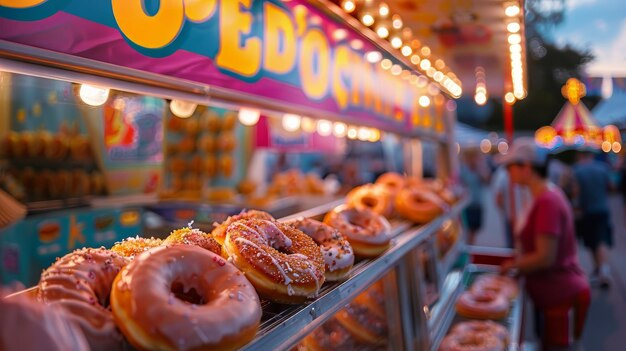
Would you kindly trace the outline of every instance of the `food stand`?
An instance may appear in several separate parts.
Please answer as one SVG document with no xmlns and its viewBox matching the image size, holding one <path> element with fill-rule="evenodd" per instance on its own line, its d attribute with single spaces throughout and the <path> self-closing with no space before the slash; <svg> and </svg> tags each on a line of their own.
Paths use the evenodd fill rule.
<svg viewBox="0 0 626 351">
<path fill-rule="evenodd" d="M 48 175 L 47 189 L 25 201 L 49 218 L 29 218 L 1 234 L 2 263 L 13 262 L 16 275 L 7 275 L 3 266 L 3 281 L 16 278 L 33 284 L 40 269 L 27 267 L 36 251 L 45 251 L 44 263 L 81 245 L 106 245 L 141 232 L 146 207 L 156 204 L 158 197 L 209 204 L 208 213 L 226 216 L 253 205 L 245 197 L 233 196 L 233 189 L 255 172 L 251 162 L 257 149 L 282 143 L 270 133 L 280 115 L 284 129 L 289 129 L 287 119 L 303 123 L 302 115 L 317 122 L 315 131 L 305 135 L 301 147 L 327 146 L 344 137 L 376 141 L 382 132 L 395 135 L 403 155 L 405 173 L 421 178 L 425 146 L 434 149 L 435 175 L 442 181 L 454 180 L 457 167 L 453 132 L 455 107 L 451 98 L 461 94 L 457 81 L 451 74 L 440 79 L 428 78 L 417 71 L 409 61 L 329 2 L 284 1 L 257 1 L 196 2 L 197 7 L 178 0 L 129 3 L 115 0 L 87 4 L 77 1 L 10 1 L 0 8 L 0 66 L 3 98 L 12 103 L 0 113 L 0 123 L 14 134 L 2 135 L 10 153 L 2 167 L 19 169 L 19 178 L 28 167 L 66 174 L 83 167 L 90 171 L 89 191 L 77 191 L 73 197 L 53 196 L 51 190 L 65 177 Z M 282 350 L 291 349 L 381 278 L 385 293 L 388 337 L 382 347 L 407 350 L 433 348 L 449 325 L 453 292 L 464 287 L 459 276 L 472 267 L 458 261 L 465 249 L 460 228 L 448 243 L 435 239 L 444 226 L 457 221 L 466 201 L 461 198 L 440 216 L 426 224 L 416 225 L 404 219 L 392 218 L 392 245 L 380 258 L 359 260 L 346 281 L 324 285 L 316 299 L 304 305 L 287 306 L 264 302 L 262 323 L 255 339 L 244 348 Z M 25 161 L 18 145 L 25 143 L 28 151 L 41 139 L 50 142 L 71 136 L 77 158 L 52 158 L 41 165 L 41 152 L 33 152 L 34 161 Z M 339 199 L 280 218 L 284 220 L 297 217 L 320 218 L 344 200 Z M 64 222 L 68 218 L 52 239 L 44 237 L 46 224 Z M 62 214 L 48 211 L 83 205 L 91 207 Z M 20 101 L 23 92 L 40 89 L 42 94 Z M 178 211 L 179 219 L 198 219 L 186 210 Z M 328 126 L 345 131 L 331 136 Z M 93 234 L 81 231 L 86 228 L 103 229 Z M 56 107 L 68 105 L 72 116 Z M 80 219 L 76 211 L 84 211 L 88 219 Z M 32 121 L 46 117 L 44 125 Z M 113 204 L 124 206 L 96 210 Z M 259 133 L 264 125 L 269 134 Z M 247 112 L 252 121 L 242 118 Z M 72 174 L 69 184 L 76 184 Z"/>
</svg>

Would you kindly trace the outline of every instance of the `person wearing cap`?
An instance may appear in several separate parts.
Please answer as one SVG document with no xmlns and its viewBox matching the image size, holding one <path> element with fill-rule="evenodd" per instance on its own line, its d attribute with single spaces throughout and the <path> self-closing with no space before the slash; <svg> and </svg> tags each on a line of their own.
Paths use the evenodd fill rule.
<svg viewBox="0 0 626 351">
<path fill-rule="evenodd" d="M 497 161 L 506 167 L 513 183 L 523 185 L 529 188 L 533 198 L 532 204 L 524 223 L 517 234 L 520 245 L 519 252 L 514 259 L 504 261 L 499 270 L 504 274 L 516 273 L 525 276 L 525 288 L 535 307 L 535 328 L 544 350 L 560 350 L 574 348 L 582 333 L 590 300 L 590 289 L 585 275 L 579 263 L 574 226 L 573 210 L 562 190 L 547 180 L 547 150 L 537 146 L 532 138 L 521 138 L 513 142 L 512 148 Z"/>
</svg>

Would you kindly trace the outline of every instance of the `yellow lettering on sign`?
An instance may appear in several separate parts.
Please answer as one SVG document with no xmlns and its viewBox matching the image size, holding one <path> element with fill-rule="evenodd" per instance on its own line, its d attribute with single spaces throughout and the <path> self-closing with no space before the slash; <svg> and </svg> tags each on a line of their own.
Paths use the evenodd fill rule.
<svg viewBox="0 0 626 351">
<path fill-rule="evenodd" d="M 174 41 L 180 32 L 184 23 L 184 11 L 183 0 L 161 0 L 159 4 L 159 11 L 154 15 L 149 15 L 144 11 L 143 0 L 111 0 L 114 17 L 123 34 L 134 43 L 142 47 L 150 49 L 157 49 L 165 47 Z"/>
<path fill-rule="evenodd" d="M 216 62 L 218 66 L 236 73 L 242 76 L 250 77 L 256 75 L 261 66 L 261 42 L 259 38 L 246 38 L 240 46 L 241 36 L 249 34 L 251 30 L 253 18 L 252 14 L 248 12 L 240 12 L 240 6 L 246 9 L 250 8 L 252 0 L 230 0 L 221 2 L 220 11 L 220 50 L 216 57 Z"/>
<path fill-rule="evenodd" d="M 338 105 L 342 110 L 346 108 L 348 104 L 349 96 L 348 86 L 345 83 L 344 78 L 346 75 L 350 76 L 351 59 L 352 53 L 348 47 L 341 45 L 335 49 L 334 63 L 332 74 L 333 79 L 332 86 L 332 90 L 333 96 Z"/>
<path fill-rule="evenodd" d="M 272 3 L 266 1 L 264 8 L 264 68 L 274 73 L 283 74 L 290 72 L 294 68 L 296 57 L 296 49 L 295 30 L 291 19 L 286 11 Z M 282 48 L 280 46 L 282 38 Z"/>
<path fill-rule="evenodd" d="M 212 16 L 215 11 L 217 4 L 217 0 L 184 0 L 184 9 L 185 15 L 190 21 L 197 22 L 204 22 Z"/>
<path fill-rule="evenodd" d="M 12 8 L 22 8 L 20 9 L 27 8 L 37 6 L 42 4 L 46 2 L 48 0 L 0 0 L 0 6 L 2 6 Z"/>
<path fill-rule="evenodd" d="M 330 54 L 327 40 L 324 34 L 318 29 L 312 29 L 306 33 L 302 40 L 301 46 L 300 65 L 300 76 L 304 92 L 309 98 L 319 99 L 323 98 L 328 92 L 329 78 L 329 70 Z"/>
<path fill-rule="evenodd" d="M 351 67 L 350 74 L 351 88 L 350 86 L 351 96 L 350 102 L 351 106 L 358 107 L 361 103 L 361 97 L 363 93 L 363 76 L 367 73 L 361 59 L 361 55 L 351 51 Z"/>
</svg>

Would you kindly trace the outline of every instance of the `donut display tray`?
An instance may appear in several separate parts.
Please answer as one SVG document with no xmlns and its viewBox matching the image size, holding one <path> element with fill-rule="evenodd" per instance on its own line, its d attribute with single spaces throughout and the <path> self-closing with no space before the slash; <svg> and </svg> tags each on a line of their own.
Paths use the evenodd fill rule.
<svg viewBox="0 0 626 351">
<path fill-rule="evenodd" d="M 431 351 L 436 351 L 444 337 L 448 334 L 452 326 L 460 322 L 475 320 L 458 315 L 455 309 L 455 303 L 458 296 L 469 288 L 476 278 L 482 274 L 499 272 L 497 266 L 488 265 L 468 264 L 462 272 L 458 272 L 460 275 L 460 281 L 456 288 L 455 292 L 449 296 L 446 316 L 440 325 L 440 329 L 432 337 Z M 508 315 L 503 319 L 493 321 L 503 326 L 509 331 L 509 343 L 507 346 L 507 351 L 515 351 L 519 350 L 519 345 L 524 294 L 522 288 L 520 287 L 518 295 L 511 303 Z"/>
</svg>

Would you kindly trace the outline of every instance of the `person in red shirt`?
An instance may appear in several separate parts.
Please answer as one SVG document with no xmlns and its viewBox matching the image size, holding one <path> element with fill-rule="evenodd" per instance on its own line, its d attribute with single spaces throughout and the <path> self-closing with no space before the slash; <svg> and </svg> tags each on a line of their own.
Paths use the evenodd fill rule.
<svg viewBox="0 0 626 351">
<path fill-rule="evenodd" d="M 537 146 L 532 138 L 521 138 L 515 141 L 510 151 L 498 161 L 506 166 L 512 182 L 529 187 L 533 198 L 533 202 L 523 225 L 517 235 L 521 248 L 515 259 L 506 261 L 500 266 L 503 274 L 516 273 L 525 276 L 525 288 L 535 307 L 535 326 L 544 350 L 569 350 L 574 348 L 582 333 L 590 301 L 590 291 L 589 284 L 578 260 L 573 211 L 564 193 L 555 185 L 547 180 L 547 150 Z"/>
</svg>

